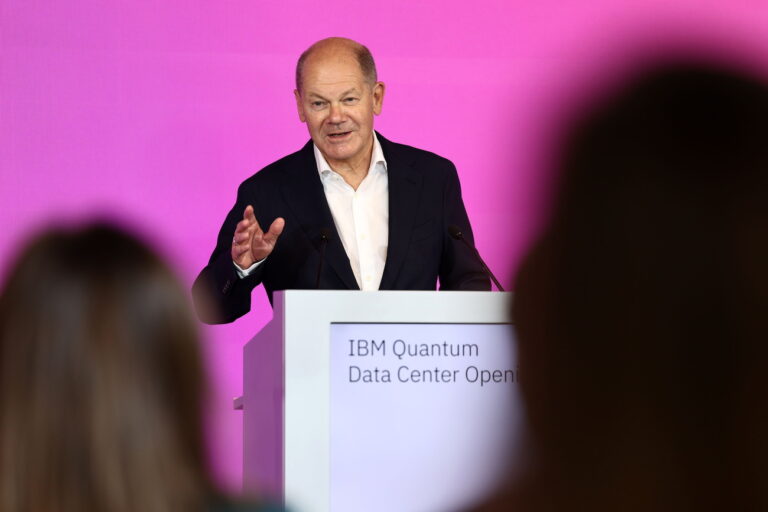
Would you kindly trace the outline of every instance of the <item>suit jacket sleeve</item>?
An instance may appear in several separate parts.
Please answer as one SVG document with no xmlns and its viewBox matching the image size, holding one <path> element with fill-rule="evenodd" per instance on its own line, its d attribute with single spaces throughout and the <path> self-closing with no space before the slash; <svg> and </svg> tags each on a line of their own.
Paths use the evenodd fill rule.
<svg viewBox="0 0 768 512">
<path fill-rule="evenodd" d="M 237 223 L 242 219 L 246 206 L 251 205 L 256 209 L 255 199 L 249 191 L 247 180 L 238 189 L 236 203 L 227 215 L 217 237 L 217 244 L 206 267 L 201 271 L 193 285 L 192 291 L 195 308 L 201 321 L 211 324 L 229 323 L 248 312 L 250 309 L 252 289 L 261 282 L 264 265 L 260 265 L 248 276 L 242 279 L 238 276 L 231 257 L 231 246 Z"/>
<path fill-rule="evenodd" d="M 491 289 L 490 280 L 483 271 L 473 252 L 461 242 L 453 239 L 449 234 L 448 226 L 455 225 L 461 229 L 465 239 L 474 247 L 474 240 L 472 231 L 462 198 L 459 179 L 455 166 L 451 162 L 445 184 L 443 196 L 444 203 L 443 250 L 439 272 L 440 290 L 464 290 L 487 291 Z"/>
</svg>

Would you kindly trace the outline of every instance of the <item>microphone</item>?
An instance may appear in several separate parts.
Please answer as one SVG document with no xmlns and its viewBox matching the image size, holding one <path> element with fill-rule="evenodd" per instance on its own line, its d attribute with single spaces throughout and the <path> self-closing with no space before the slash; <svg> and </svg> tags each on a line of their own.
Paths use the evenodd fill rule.
<svg viewBox="0 0 768 512">
<path fill-rule="evenodd" d="M 460 228 L 455 225 L 449 225 L 448 229 L 450 236 L 456 240 L 462 241 L 474 254 L 477 260 L 480 264 L 483 270 L 491 279 L 499 291 L 505 291 L 495 276 L 487 266 L 481 257 L 478 250 L 464 238 L 464 236 Z"/>
<path fill-rule="evenodd" d="M 316 289 L 320 289 L 320 280 L 323 266 L 324 262 L 324 255 L 325 249 L 332 236 L 332 232 L 327 228 L 324 227 L 320 229 L 320 260 L 317 272 L 316 281 Z"/>
</svg>

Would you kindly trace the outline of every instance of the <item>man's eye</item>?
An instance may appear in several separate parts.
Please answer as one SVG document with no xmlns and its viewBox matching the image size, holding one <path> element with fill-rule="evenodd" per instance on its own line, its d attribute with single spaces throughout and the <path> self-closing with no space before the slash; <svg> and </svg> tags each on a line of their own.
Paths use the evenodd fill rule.
<svg viewBox="0 0 768 512">
<path fill-rule="evenodd" d="M 310 103 L 313 108 L 322 108 L 325 104 L 325 102 L 321 101 L 314 101 Z"/>
<path fill-rule="evenodd" d="M 343 102 L 349 104 L 353 104 L 357 102 L 358 100 L 359 99 L 354 97 L 344 98 Z"/>
</svg>

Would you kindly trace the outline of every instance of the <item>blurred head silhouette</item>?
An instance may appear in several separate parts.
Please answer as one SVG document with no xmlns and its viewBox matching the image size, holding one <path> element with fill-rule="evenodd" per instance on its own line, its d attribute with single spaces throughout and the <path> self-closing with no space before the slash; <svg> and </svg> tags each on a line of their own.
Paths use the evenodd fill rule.
<svg viewBox="0 0 768 512">
<path fill-rule="evenodd" d="M 520 367 L 526 369 L 522 387 L 538 462 L 529 483 L 521 487 L 519 499 L 532 510 L 768 510 L 768 230 L 768 87 L 765 82 L 746 73 L 694 61 L 660 64 L 646 69 L 616 93 L 606 98 L 572 128 L 560 160 L 561 173 L 553 214 L 542 238 L 529 254 L 517 277 L 514 317 L 518 327 Z"/>
<path fill-rule="evenodd" d="M 52 230 L 23 249 L 0 296 L 0 509 L 4 512 L 29 511 L 140 511 L 201 510 L 212 491 L 205 473 L 201 426 L 202 374 L 196 333 L 183 291 L 165 265 L 140 242 L 114 228 L 98 225 L 77 229 Z"/>
</svg>

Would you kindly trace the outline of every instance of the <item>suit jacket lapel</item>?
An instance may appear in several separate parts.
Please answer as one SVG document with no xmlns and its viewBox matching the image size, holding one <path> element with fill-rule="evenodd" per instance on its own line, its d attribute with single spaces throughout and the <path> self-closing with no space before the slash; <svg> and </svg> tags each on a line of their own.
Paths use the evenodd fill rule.
<svg viewBox="0 0 768 512">
<path fill-rule="evenodd" d="M 396 146 L 377 133 L 387 164 L 388 187 L 389 193 L 389 226 L 388 245 L 386 262 L 379 289 L 384 290 L 394 289 L 396 279 L 405 259 L 407 252 L 420 197 L 422 181 L 420 174 L 413 169 L 413 161 L 409 160 Z"/>
<path fill-rule="evenodd" d="M 344 249 L 327 202 L 314 157 L 312 141 L 310 140 L 299 153 L 299 164 L 288 168 L 283 185 L 283 192 L 286 202 L 296 217 L 302 229 L 315 247 L 319 249 L 321 230 L 325 228 L 331 231 L 332 236 L 327 245 L 325 252 L 325 262 L 338 276 L 349 289 L 359 289 L 350 265 L 349 259 Z"/>
</svg>

